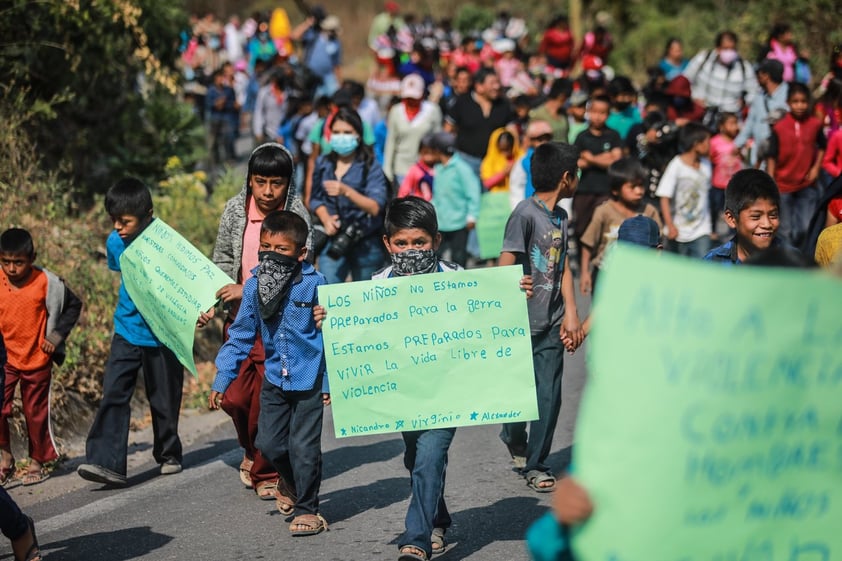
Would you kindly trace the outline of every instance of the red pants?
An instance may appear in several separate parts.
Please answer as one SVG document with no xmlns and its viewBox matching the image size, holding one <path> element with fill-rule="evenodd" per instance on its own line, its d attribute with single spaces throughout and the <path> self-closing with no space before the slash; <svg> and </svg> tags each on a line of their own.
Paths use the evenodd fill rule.
<svg viewBox="0 0 842 561">
<path fill-rule="evenodd" d="M 16 386 L 20 382 L 23 413 L 26 421 L 29 444 L 29 457 L 42 464 L 58 458 L 52 435 L 50 420 L 50 405 L 51 363 L 41 369 L 30 371 L 20 371 L 7 363 L 5 367 L 5 389 L 3 406 L 0 412 L 0 448 L 10 449 L 10 432 L 8 420 L 12 413 L 13 399 Z"/>
<path fill-rule="evenodd" d="M 246 457 L 254 461 L 250 474 L 253 485 L 265 481 L 277 481 L 279 476 L 272 465 L 255 446 L 260 408 L 260 396 L 264 375 L 264 348 L 259 334 L 249 355 L 242 363 L 238 375 L 225 392 L 221 406 L 224 411 L 232 418 L 240 445 L 244 448 Z M 224 337 L 227 341 L 227 333 L 231 320 L 225 322 Z"/>
</svg>

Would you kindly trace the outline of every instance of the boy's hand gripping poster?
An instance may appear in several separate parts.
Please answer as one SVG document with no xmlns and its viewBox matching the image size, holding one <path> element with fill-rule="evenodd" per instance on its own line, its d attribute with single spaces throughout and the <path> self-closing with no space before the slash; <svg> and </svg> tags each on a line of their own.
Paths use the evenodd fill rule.
<svg viewBox="0 0 842 561">
<path fill-rule="evenodd" d="M 406 277 L 320 286 L 319 302 L 327 312 L 322 325 L 336 436 L 340 437 L 461 426 L 537 420 L 537 408 L 526 297 L 519 287 L 522 271 L 520 266 Z"/>
<path fill-rule="evenodd" d="M 574 557 L 580 561 L 837 561 L 842 559 L 842 299 L 841 281 L 817 272 L 763 267 L 726 267 L 618 246 L 598 288 L 588 360 L 589 376 L 581 407 L 574 448 L 575 477 L 588 492 L 595 509 L 591 519 L 573 533 Z"/>
<path fill-rule="evenodd" d="M 197 372 L 193 356 L 193 347 L 196 324 L 200 313 L 211 308 L 217 300 L 215 294 L 219 288 L 232 282 L 218 267 L 176 231 L 160 219 L 156 219 L 125 249 L 120 258 L 120 265 L 126 290 L 152 331 L 162 344 L 172 350 L 181 363 L 196 377 Z"/>
</svg>

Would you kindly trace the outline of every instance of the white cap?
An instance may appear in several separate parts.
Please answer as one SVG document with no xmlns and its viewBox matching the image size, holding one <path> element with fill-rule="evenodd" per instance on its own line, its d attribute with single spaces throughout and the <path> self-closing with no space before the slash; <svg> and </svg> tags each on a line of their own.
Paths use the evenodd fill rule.
<svg viewBox="0 0 842 561">
<path fill-rule="evenodd" d="M 492 44 L 492 48 L 496 53 L 502 54 L 507 52 L 511 52 L 515 51 L 516 44 L 512 39 L 504 38 L 495 40 Z"/>
<path fill-rule="evenodd" d="M 401 80 L 400 94 L 402 98 L 415 99 L 421 99 L 424 97 L 425 85 L 423 78 L 417 74 L 409 74 Z"/>
</svg>

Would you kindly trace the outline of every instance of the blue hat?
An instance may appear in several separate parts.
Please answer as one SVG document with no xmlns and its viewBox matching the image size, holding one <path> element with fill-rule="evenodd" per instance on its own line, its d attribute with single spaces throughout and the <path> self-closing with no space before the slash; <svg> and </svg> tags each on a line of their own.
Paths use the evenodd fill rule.
<svg viewBox="0 0 842 561">
<path fill-rule="evenodd" d="M 642 215 L 638 215 L 627 219 L 620 225 L 618 233 L 618 241 L 621 241 L 652 248 L 656 248 L 660 243 L 660 232 L 657 223 L 652 219 Z"/>
</svg>

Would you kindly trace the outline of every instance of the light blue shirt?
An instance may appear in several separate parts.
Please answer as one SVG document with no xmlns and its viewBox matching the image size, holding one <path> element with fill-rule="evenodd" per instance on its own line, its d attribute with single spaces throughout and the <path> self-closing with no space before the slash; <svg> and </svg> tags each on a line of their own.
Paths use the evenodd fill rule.
<svg viewBox="0 0 842 561">
<path fill-rule="evenodd" d="M 433 202 L 438 220 L 439 230 L 443 232 L 452 232 L 464 229 L 469 221 L 476 222 L 480 209 L 480 197 L 482 189 L 479 178 L 459 154 L 454 154 L 446 164 L 440 164 L 436 166 L 433 182 Z"/>
<path fill-rule="evenodd" d="M 765 94 L 755 96 L 750 107 L 747 117 L 739 134 L 735 139 L 734 143 L 737 148 L 743 148 L 749 139 L 754 139 L 750 154 L 750 164 L 756 165 L 758 157 L 758 145 L 771 137 L 771 128 L 768 121 L 769 112 L 778 109 L 788 112 L 789 108 L 787 103 L 788 89 L 788 83 L 781 83 L 771 96 Z"/>
</svg>

